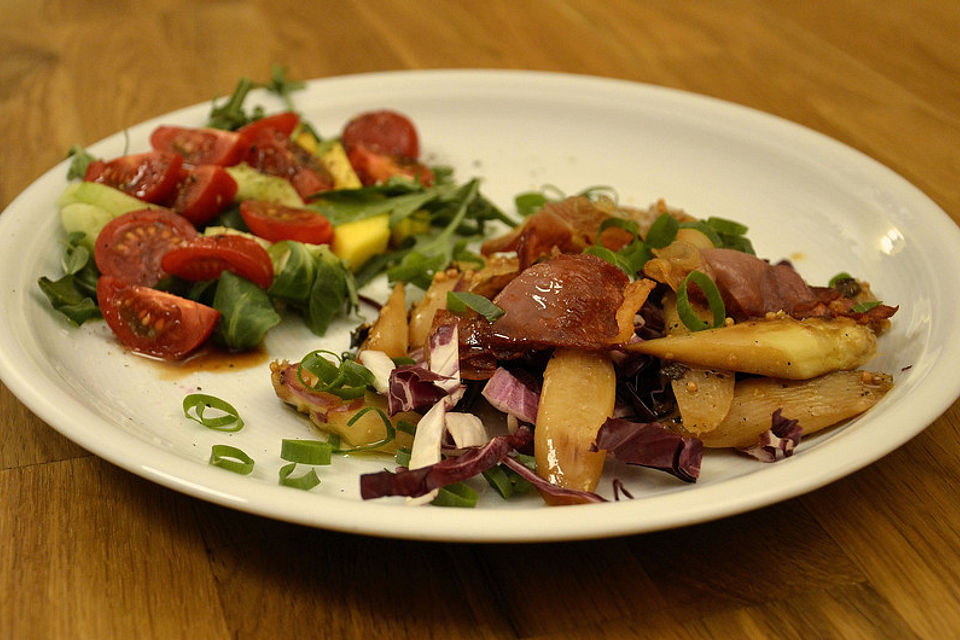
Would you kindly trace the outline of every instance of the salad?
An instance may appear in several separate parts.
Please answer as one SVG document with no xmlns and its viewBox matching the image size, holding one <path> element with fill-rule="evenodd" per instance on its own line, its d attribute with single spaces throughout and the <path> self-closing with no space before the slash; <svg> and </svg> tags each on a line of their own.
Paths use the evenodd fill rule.
<svg viewBox="0 0 960 640">
<path fill-rule="evenodd" d="M 406 116 L 387 109 L 357 115 L 334 137 L 324 138 L 297 114 L 289 98 L 296 86 L 277 72 L 268 87 L 288 100 L 289 110 L 269 115 L 242 106 L 253 84 L 243 79 L 227 102 L 214 104 L 206 128 L 160 127 L 151 136 L 152 151 L 106 160 L 75 152 L 71 183 L 58 201 L 66 237 L 62 278 L 38 281 L 54 307 L 78 325 L 102 315 L 122 345 L 140 353 L 177 361 L 209 349 L 252 350 L 288 311 L 321 337 L 333 319 L 369 304 L 379 309 L 375 321 L 359 325 L 348 353 L 314 352 L 269 366 L 277 397 L 308 416 L 329 451 L 394 456 L 394 469 L 360 477 L 362 497 L 404 496 L 410 502 L 471 506 L 477 497 L 466 481 L 480 475 L 504 497 L 536 490 L 549 505 L 602 501 L 595 491 L 607 458 L 665 471 L 685 483 L 698 479 L 704 448 L 732 448 L 769 463 L 790 456 L 803 437 L 870 409 L 892 386 L 891 375 L 863 370 L 897 309 L 876 299 L 868 284 L 842 272 L 825 286 L 811 286 L 787 263 L 772 264 L 756 256 L 745 226 L 731 220 L 694 217 L 659 200 L 645 210 L 621 206 L 609 189 L 588 189 L 571 197 L 552 189 L 517 196 L 517 221 L 482 196 L 478 179 L 457 183 L 449 170 L 422 163 L 416 127 Z M 362 286 L 383 273 L 394 288 L 382 306 L 364 297 Z M 630 490 L 614 481 L 614 496 Z"/>
</svg>

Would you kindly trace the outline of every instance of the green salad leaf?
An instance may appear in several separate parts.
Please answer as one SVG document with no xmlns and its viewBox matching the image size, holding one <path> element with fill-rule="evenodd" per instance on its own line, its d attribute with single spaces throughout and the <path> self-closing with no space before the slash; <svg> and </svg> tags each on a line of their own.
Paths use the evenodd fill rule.
<svg viewBox="0 0 960 640">
<path fill-rule="evenodd" d="M 221 276 L 217 285 L 212 306 L 222 314 L 216 332 L 217 338 L 232 350 L 249 350 L 259 345 L 268 330 L 280 323 L 281 319 L 267 293 L 257 285 L 226 270 Z"/>
</svg>

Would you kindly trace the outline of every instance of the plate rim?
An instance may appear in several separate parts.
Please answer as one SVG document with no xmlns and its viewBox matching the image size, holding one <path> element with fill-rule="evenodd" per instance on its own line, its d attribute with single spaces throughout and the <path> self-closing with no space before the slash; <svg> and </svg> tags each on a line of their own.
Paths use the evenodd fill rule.
<svg viewBox="0 0 960 640">
<path fill-rule="evenodd" d="M 29 382 L 29 377 L 17 368 L 5 330 L 0 330 L 0 378 L 21 402 L 53 429 L 101 458 L 156 483 L 189 495 L 246 512 L 299 524 L 373 536 L 456 542 L 537 542 L 609 537 L 677 527 L 727 517 L 807 493 L 852 473 L 890 453 L 924 430 L 950 407 L 960 393 L 960 381 L 925 405 L 916 427 L 887 435 L 883 446 L 857 452 L 842 465 L 820 471 L 813 482 L 777 484 L 790 479 L 796 466 L 809 466 L 800 455 L 765 469 L 766 487 L 726 501 L 720 510 L 711 501 L 713 494 L 752 475 L 737 477 L 689 490 L 646 497 L 640 502 L 654 506 L 665 500 L 682 505 L 682 517 L 654 509 L 660 515 L 639 525 L 627 515 L 635 511 L 617 503 L 550 509 L 542 506 L 530 509 L 485 510 L 414 509 L 395 504 L 352 502 L 313 494 L 312 499 L 334 503 L 337 517 L 317 517 L 315 509 L 307 513 L 271 512 L 265 508 L 278 488 L 251 482 L 242 495 L 233 490 L 237 479 L 214 468 L 205 468 L 167 451 L 156 451 L 153 464 L 134 463 L 119 454 L 120 444 L 145 444 L 141 439 L 120 430 L 113 446 L 105 446 L 88 430 L 74 427 L 63 407 L 52 406 Z M 478 69 L 449 70 L 390 71 L 332 76 L 308 81 L 308 87 L 343 83 L 415 82 L 429 80 L 476 82 L 478 78 L 516 82 L 544 82 L 590 86 L 615 92 L 638 91 L 707 109 L 763 122 L 766 127 L 785 128 L 814 146 L 826 145 L 833 153 L 850 154 L 870 172 L 883 173 L 900 194 L 924 205 L 924 216 L 933 216 L 944 240 L 960 253 L 960 231 L 949 215 L 924 193 L 893 170 L 855 148 L 782 117 L 723 100 L 686 91 L 613 78 L 544 71 Z M 529 532 L 519 528 L 478 531 L 488 520 L 491 512 L 519 517 L 521 522 L 536 519 L 540 525 Z M 12 200 L 3 213 L 17 210 L 36 188 L 66 171 L 66 160 L 45 172 Z M 144 129 L 210 105 L 206 102 L 195 104 L 146 120 L 129 128 Z M 569 517 L 568 509 L 595 509 L 596 518 Z M 386 509 L 374 526 L 363 521 L 370 509 Z M 13 223 L 11 216 L 0 215 L 0 239 Z M 95 148 L 108 145 L 124 132 L 115 133 L 89 146 Z M 831 459 L 821 448 L 805 452 L 808 458 Z M 906 412 L 902 409 L 887 407 L 894 418 Z M 941 356 L 924 376 L 935 375 Z M 960 353 L 960 346 L 948 344 L 954 356 Z M 602 518 L 605 526 L 598 528 L 593 522 Z M 390 519 L 391 525 L 383 528 L 383 519 Z"/>
</svg>

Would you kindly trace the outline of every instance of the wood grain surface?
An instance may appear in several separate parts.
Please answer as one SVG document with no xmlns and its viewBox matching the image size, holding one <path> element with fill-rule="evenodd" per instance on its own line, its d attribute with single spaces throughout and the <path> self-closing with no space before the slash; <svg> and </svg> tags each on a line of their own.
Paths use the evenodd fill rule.
<svg viewBox="0 0 960 640">
<path fill-rule="evenodd" d="M 947 638 L 960 636 L 960 412 L 957 404 L 910 443 L 856 474 L 802 497 L 739 516 L 681 529 L 601 541 L 532 545 L 465 545 L 377 539 L 304 528 L 231 511 L 167 490 L 108 464 L 58 435 L 0 385 L 0 638 L 253 638 L 274 636 L 344 638 Z M 266 77 L 273 62 L 285 63 L 294 77 L 309 78 L 378 70 L 483 67 L 554 70 L 629 79 L 706 94 L 777 114 L 838 139 L 898 171 L 960 221 L 960 3 L 937 0 L 797 0 L 696 2 L 605 0 L 368 1 L 340 0 L 325 2 L 235 0 L 128 2 L 117 0 L 0 0 L 0 209 L 63 156 L 72 143 L 87 144 L 145 119 L 230 91 L 239 75 Z"/>
</svg>

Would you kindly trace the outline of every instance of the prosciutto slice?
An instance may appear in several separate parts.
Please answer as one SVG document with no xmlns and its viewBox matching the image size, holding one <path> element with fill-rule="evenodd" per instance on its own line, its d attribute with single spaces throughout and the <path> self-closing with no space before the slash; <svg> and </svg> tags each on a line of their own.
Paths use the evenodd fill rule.
<svg viewBox="0 0 960 640">
<path fill-rule="evenodd" d="M 433 331 L 443 324 L 458 323 L 462 376 L 469 379 L 487 379 L 495 372 L 497 361 L 514 359 L 532 351 L 557 347 L 591 350 L 602 350 L 628 340 L 634 331 L 634 318 L 655 284 L 641 279 L 631 283 L 623 271 L 590 254 L 561 254 L 526 269 L 509 283 L 493 300 L 505 313 L 492 324 L 475 314 L 454 315 L 444 310 L 437 313 Z"/>
<path fill-rule="evenodd" d="M 784 312 L 797 319 L 812 317 L 849 317 L 861 324 L 872 324 L 879 323 L 893 315 L 898 308 L 881 304 L 865 312 L 853 312 L 854 301 L 844 297 L 840 291 L 825 287 L 810 287 L 789 263 L 771 264 L 752 255 L 731 249 L 713 248 L 699 250 L 705 268 L 715 281 L 723 299 L 728 315 L 738 319 L 763 317 L 768 313 Z"/>
<path fill-rule="evenodd" d="M 500 252 L 516 251 L 521 269 L 528 267 L 544 256 L 548 256 L 556 249 L 564 253 L 579 253 L 588 246 L 597 243 L 598 230 L 603 221 L 613 216 L 615 208 L 612 202 L 604 200 L 594 201 L 584 196 L 574 196 L 555 202 L 549 202 L 539 211 L 528 218 L 524 224 L 505 235 L 485 242 L 481 250 L 485 255 Z M 632 240 L 632 234 L 617 228 L 604 231 L 602 244 L 613 250 L 617 250 Z"/>
<path fill-rule="evenodd" d="M 783 311 L 793 316 L 794 307 L 814 308 L 820 300 L 796 271 L 787 264 L 772 265 L 752 255 L 731 249 L 714 248 L 699 250 L 702 258 L 718 287 L 729 315 L 736 317 L 762 317 L 768 312 Z"/>
</svg>

